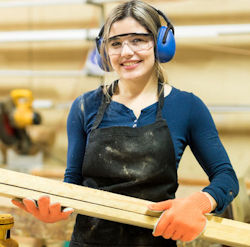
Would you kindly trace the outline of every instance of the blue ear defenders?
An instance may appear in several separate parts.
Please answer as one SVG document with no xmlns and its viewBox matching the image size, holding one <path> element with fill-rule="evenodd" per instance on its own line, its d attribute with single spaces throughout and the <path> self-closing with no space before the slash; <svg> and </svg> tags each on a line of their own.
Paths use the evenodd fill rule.
<svg viewBox="0 0 250 247">
<path fill-rule="evenodd" d="M 173 57 L 175 53 L 176 48 L 174 34 L 174 28 L 173 26 L 166 16 L 159 10 L 155 9 L 158 13 L 159 15 L 163 17 L 167 24 L 167 26 L 161 26 L 158 31 L 157 41 L 156 52 L 156 57 L 159 61 L 161 63 L 165 63 L 171 60 Z"/>
<path fill-rule="evenodd" d="M 153 7 L 157 12 L 159 15 L 163 17 L 167 24 L 167 26 L 161 26 L 158 31 L 156 49 L 155 47 L 156 59 L 161 63 L 165 63 L 171 60 L 173 57 L 175 53 L 176 48 L 174 34 L 174 28 L 173 26 L 166 16 L 161 11 L 156 9 Z M 107 64 L 103 64 L 102 59 L 100 53 L 100 49 L 102 41 L 102 37 L 104 29 L 104 25 L 100 31 L 96 39 L 96 50 L 97 48 L 96 56 L 96 60 L 101 69 L 105 71 L 110 71 Z M 109 57 L 104 54 L 107 59 Z"/>
</svg>

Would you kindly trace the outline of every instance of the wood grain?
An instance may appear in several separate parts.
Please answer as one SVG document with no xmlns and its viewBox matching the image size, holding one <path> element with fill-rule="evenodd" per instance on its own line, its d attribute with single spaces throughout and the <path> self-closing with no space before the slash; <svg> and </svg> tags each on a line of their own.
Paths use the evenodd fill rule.
<svg viewBox="0 0 250 247">
<path fill-rule="evenodd" d="M 147 210 L 147 206 L 150 202 L 148 201 L 121 195 L 99 190 L 66 183 L 54 180 L 31 175 L 12 171 L 4 169 L 0 169 L 0 195 L 12 198 L 23 198 L 27 197 L 37 199 L 42 195 L 49 195 L 52 201 L 59 202 L 64 206 L 74 208 L 77 213 L 123 223 L 151 229 L 153 228 L 158 219 L 159 215 L 153 214 Z M 232 246 L 250 246 L 250 225 L 245 223 L 225 219 L 209 215 L 206 229 L 201 236 L 202 239 Z"/>
</svg>

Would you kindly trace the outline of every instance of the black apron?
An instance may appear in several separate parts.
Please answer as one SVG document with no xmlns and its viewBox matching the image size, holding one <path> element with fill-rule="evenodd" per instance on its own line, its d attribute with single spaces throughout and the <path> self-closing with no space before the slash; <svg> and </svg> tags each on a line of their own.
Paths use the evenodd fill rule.
<svg viewBox="0 0 250 247">
<path fill-rule="evenodd" d="M 83 186 L 89 187 L 156 202 L 174 198 L 178 186 L 177 181 L 177 174 L 174 148 L 168 127 L 166 122 L 162 117 L 162 110 L 164 103 L 164 91 L 160 82 L 157 91 L 161 92 L 157 108 L 156 121 L 152 124 L 136 128 L 119 126 L 100 128 L 98 127 L 109 104 L 109 102 L 102 92 L 102 102 L 100 106 L 90 133 L 89 140 L 85 153 L 82 169 L 83 177 Z M 172 240 L 167 240 L 161 237 L 152 237 L 152 230 L 82 215 L 77 215 L 76 221 L 70 244 L 70 247 L 117 246 L 176 246 L 176 242 Z M 116 87 L 118 82 L 116 81 L 114 86 Z M 110 86 L 110 93 L 112 97 L 111 87 Z"/>
</svg>

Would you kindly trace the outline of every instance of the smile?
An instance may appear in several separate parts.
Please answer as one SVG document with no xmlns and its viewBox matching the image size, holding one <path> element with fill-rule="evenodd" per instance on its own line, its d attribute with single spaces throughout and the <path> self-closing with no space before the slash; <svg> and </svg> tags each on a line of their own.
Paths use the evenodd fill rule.
<svg viewBox="0 0 250 247">
<path fill-rule="evenodd" d="M 125 62 L 121 64 L 124 66 L 131 66 L 139 63 L 140 62 L 142 61 L 136 61 L 134 62 Z"/>
</svg>

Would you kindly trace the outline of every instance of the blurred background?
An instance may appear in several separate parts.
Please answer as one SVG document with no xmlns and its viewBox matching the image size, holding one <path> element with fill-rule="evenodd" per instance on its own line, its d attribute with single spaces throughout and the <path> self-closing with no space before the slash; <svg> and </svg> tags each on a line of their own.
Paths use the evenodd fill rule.
<svg viewBox="0 0 250 247">
<path fill-rule="evenodd" d="M 71 103 L 79 95 L 98 86 L 105 81 L 110 82 L 117 76 L 111 73 L 104 74 L 96 64 L 94 59 L 95 38 L 107 15 L 113 7 L 123 1 L 87 0 L 26 0 L 14 1 L 0 0 L 0 7 L 0 163 L 0 167 L 62 180 L 66 162 L 67 145 L 66 122 Z M 250 144 L 250 0 L 152 0 L 147 2 L 164 12 L 175 26 L 176 48 L 176 56 L 171 62 L 163 65 L 170 84 L 177 88 L 194 93 L 206 103 L 212 114 L 220 136 L 240 180 L 241 192 L 229 210 L 228 215 L 237 220 L 249 222 L 250 162 L 249 150 Z M 0 212 L 11 212 L 15 217 L 16 224 L 13 231 L 21 246 L 66 246 L 72 228 L 73 220 L 69 221 L 66 228 L 59 224 L 53 227 L 40 224 L 12 207 L 8 199 L 0 197 Z M 180 187 L 176 195 L 180 196 L 203 187 L 208 183 L 206 175 L 192 155 L 191 151 L 187 148 L 181 161 L 179 171 Z M 37 224 L 36 230 L 28 231 L 33 224 Z M 206 246 L 219 246 L 211 243 Z"/>
</svg>

